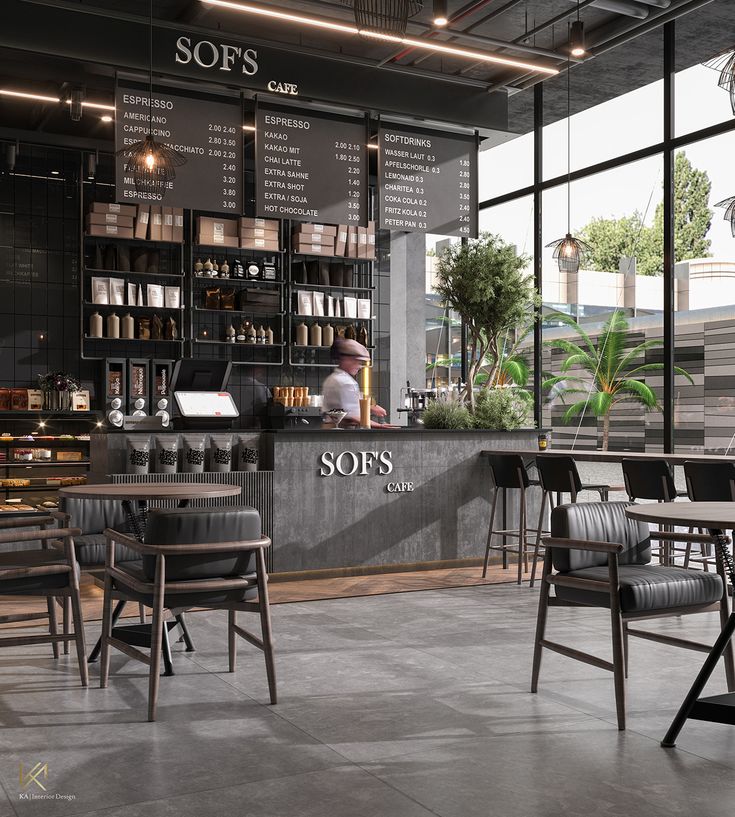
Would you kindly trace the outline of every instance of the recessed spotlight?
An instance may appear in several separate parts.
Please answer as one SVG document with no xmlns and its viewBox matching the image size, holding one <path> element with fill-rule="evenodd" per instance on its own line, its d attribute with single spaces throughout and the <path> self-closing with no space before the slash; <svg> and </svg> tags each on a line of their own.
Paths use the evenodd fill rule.
<svg viewBox="0 0 735 817">
<path fill-rule="evenodd" d="M 54 175 L 59 175 L 60 173 L 60 171 L 58 170 L 51 170 L 51 174 Z"/>
<path fill-rule="evenodd" d="M 108 123 L 113 121 L 113 117 L 109 115 L 104 115 L 99 118 L 103 122 Z"/>
</svg>

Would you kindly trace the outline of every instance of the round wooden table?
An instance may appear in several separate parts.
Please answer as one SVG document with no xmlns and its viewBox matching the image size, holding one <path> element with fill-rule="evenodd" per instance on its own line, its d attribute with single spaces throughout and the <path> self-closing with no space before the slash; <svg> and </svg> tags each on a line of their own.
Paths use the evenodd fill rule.
<svg viewBox="0 0 735 817">
<path fill-rule="evenodd" d="M 626 514 L 633 519 L 660 525 L 669 524 L 707 529 L 713 538 L 716 551 L 724 566 L 731 584 L 735 587 L 735 566 L 725 531 L 735 529 L 735 502 L 671 502 L 634 505 L 626 509 Z M 726 622 L 663 740 L 660 745 L 669 748 L 675 746 L 677 737 L 688 718 L 735 725 L 735 692 L 704 698 L 699 697 L 735 631 L 735 613 L 731 612 Z"/>
</svg>

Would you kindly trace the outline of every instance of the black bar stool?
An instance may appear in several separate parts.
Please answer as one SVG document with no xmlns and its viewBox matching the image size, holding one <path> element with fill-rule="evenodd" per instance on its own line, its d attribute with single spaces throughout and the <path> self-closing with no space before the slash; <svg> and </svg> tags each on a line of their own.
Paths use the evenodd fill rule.
<svg viewBox="0 0 735 817">
<path fill-rule="evenodd" d="M 486 577 L 491 549 L 503 552 L 504 567 L 507 567 L 507 553 L 518 553 L 518 584 L 522 583 L 523 571 L 528 572 L 528 556 L 530 548 L 527 539 L 527 534 L 534 531 L 526 527 L 527 523 L 526 489 L 531 485 L 539 485 L 538 481 L 529 479 L 528 472 L 521 456 L 514 454 L 489 454 L 488 460 L 495 487 L 493 496 L 482 577 Z M 519 490 L 519 519 L 518 528 L 497 530 L 493 528 L 500 489 L 507 493 L 508 489 Z M 503 536 L 503 545 L 492 545 L 493 534 Z M 518 538 L 518 547 L 506 545 L 505 537 Z"/>
<path fill-rule="evenodd" d="M 677 496 L 686 496 L 686 492 L 677 491 L 669 463 L 662 459 L 622 459 L 622 467 L 626 490 L 630 501 L 645 500 L 661 502 L 673 502 Z M 659 549 L 658 555 L 661 562 L 668 565 L 673 564 L 672 555 L 672 544 L 663 541 Z M 664 526 L 663 530 L 670 530 L 672 526 Z"/>
<path fill-rule="evenodd" d="M 554 506 L 553 494 L 556 494 L 556 506 L 561 505 L 562 494 L 569 493 L 571 504 L 576 503 L 578 494 L 582 491 L 587 490 L 595 492 L 599 494 L 601 501 L 608 501 L 610 491 L 625 491 L 625 485 L 615 485 L 582 483 L 575 461 L 572 456 L 560 455 L 537 456 L 536 463 L 541 487 L 543 492 L 536 535 L 536 539 L 530 583 L 530 587 L 534 587 L 537 563 L 539 556 L 540 540 L 543 533 L 543 520 L 547 499 L 552 510 Z"/>
<path fill-rule="evenodd" d="M 696 461 L 685 461 L 684 470 L 688 497 L 693 502 L 726 502 L 735 501 L 735 463 L 723 461 L 700 462 Z M 688 567 L 690 561 L 701 562 L 705 571 L 709 570 L 709 561 L 712 557 L 709 544 L 701 543 L 701 557 L 691 557 L 691 543 L 687 543 L 683 567 Z"/>
</svg>

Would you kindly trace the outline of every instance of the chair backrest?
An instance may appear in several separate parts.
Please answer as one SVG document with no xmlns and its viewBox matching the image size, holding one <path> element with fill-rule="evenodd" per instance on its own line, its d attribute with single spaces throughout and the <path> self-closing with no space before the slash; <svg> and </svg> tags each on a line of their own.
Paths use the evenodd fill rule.
<svg viewBox="0 0 735 817">
<path fill-rule="evenodd" d="M 676 488 L 670 467 L 664 459 L 622 459 L 622 467 L 627 494 L 632 501 L 640 499 L 662 501 L 673 501 L 676 497 Z"/>
<path fill-rule="evenodd" d="M 618 558 L 620 564 L 648 564 L 651 559 L 651 554 L 648 524 L 626 517 L 625 509 L 635 503 L 623 502 L 592 502 L 561 505 L 553 509 L 551 517 L 551 537 L 621 543 L 624 547 Z M 609 556 L 605 553 L 560 549 L 553 549 L 553 567 L 561 573 L 591 567 L 607 565 Z"/>
<path fill-rule="evenodd" d="M 161 546 L 179 544 L 205 544 L 257 540 L 261 537 L 261 522 L 259 513 L 255 508 L 247 506 L 224 506 L 209 508 L 153 509 L 148 514 L 145 536 L 145 543 Z M 249 574 L 255 571 L 255 551 L 228 551 L 224 548 L 220 551 L 205 551 L 201 553 L 167 556 L 165 562 L 166 581 L 205 579 Z M 147 578 L 152 581 L 155 577 L 156 556 L 146 554 L 143 558 L 143 570 Z"/>
<path fill-rule="evenodd" d="M 69 515 L 71 526 L 81 529 L 82 535 L 101 534 L 106 528 L 110 528 L 122 531 L 127 531 L 128 525 L 128 519 L 121 502 L 116 500 L 101 500 L 78 498 L 60 497 L 59 509 Z"/>
<path fill-rule="evenodd" d="M 578 493 L 582 488 L 581 480 L 574 460 L 571 456 L 552 455 L 548 456 L 541 456 L 535 459 L 542 488 L 547 491 L 558 492 L 571 492 Z"/>
<path fill-rule="evenodd" d="M 735 463 L 723 461 L 703 462 L 687 461 L 683 464 L 689 500 L 704 502 L 702 501 L 724 502 L 735 501 Z"/>
<path fill-rule="evenodd" d="M 499 488 L 509 489 L 526 488 L 529 484 L 529 479 L 525 465 L 521 456 L 514 454 L 489 454 L 488 459 L 495 486 Z"/>
</svg>

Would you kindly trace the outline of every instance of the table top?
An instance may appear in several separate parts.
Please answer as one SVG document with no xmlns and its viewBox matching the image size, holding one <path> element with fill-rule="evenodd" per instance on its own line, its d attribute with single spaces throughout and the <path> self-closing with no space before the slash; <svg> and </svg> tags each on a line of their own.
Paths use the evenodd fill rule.
<svg viewBox="0 0 735 817">
<path fill-rule="evenodd" d="M 633 519 L 660 524 L 673 524 L 719 530 L 735 528 L 735 502 L 683 502 L 653 503 L 629 506 L 626 510 L 626 514 Z"/>
<path fill-rule="evenodd" d="M 672 465 L 682 465 L 687 461 L 735 461 L 735 454 L 673 453 L 651 452 L 615 451 L 603 451 L 591 449 L 571 449 L 553 448 L 542 451 L 518 448 L 519 449 L 506 449 L 486 450 L 482 451 L 482 455 L 493 454 L 515 454 L 527 458 L 558 456 L 564 455 L 569 456 L 577 461 L 596 462 L 620 462 L 624 459 L 651 460 L 664 460 Z"/>
<path fill-rule="evenodd" d="M 221 483 L 152 483 L 89 484 L 59 488 L 59 495 L 74 498 L 109 500 L 180 500 L 221 498 L 241 495 L 241 487 L 236 485 Z"/>
</svg>

